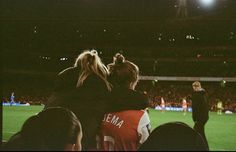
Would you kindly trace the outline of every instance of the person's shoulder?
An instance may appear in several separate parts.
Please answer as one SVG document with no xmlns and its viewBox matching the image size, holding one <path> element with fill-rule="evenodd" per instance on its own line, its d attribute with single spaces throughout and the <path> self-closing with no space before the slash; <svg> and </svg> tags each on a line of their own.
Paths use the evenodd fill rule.
<svg viewBox="0 0 236 152">
<path fill-rule="evenodd" d="M 75 67 L 69 67 L 65 69 L 58 73 L 58 76 L 61 76 L 66 75 L 70 73 L 74 73 L 79 71 L 79 68 Z"/>
<path fill-rule="evenodd" d="M 92 74 L 88 75 L 89 76 L 85 79 L 84 84 L 85 85 L 93 85 L 93 86 L 97 85 L 102 86 L 100 85 L 105 86 L 106 86 L 104 80 L 97 75 L 95 74 Z"/>
<path fill-rule="evenodd" d="M 145 94 L 138 91 L 122 87 L 114 87 L 111 92 L 112 93 L 110 93 L 112 97 L 122 99 L 126 98 L 128 100 L 133 100 L 131 101 L 136 100 L 134 101 L 141 100 L 146 99 L 146 98 Z"/>
<path fill-rule="evenodd" d="M 204 95 L 206 94 L 206 90 L 202 88 L 199 92 L 200 93 Z"/>
<path fill-rule="evenodd" d="M 56 77 L 56 80 L 61 81 L 65 81 L 63 80 L 69 81 L 73 80 L 77 78 L 79 76 L 80 72 L 79 68 L 75 67 L 69 67 L 65 69 L 58 73 Z"/>
<path fill-rule="evenodd" d="M 144 109 L 148 107 L 149 101 L 146 95 L 137 91 L 126 88 L 113 88 L 110 95 L 110 103 L 111 103 L 109 107 L 110 109 L 110 111 L 116 111 L 133 110 L 139 110 Z"/>
<path fill-rule="evenodd" d="M 97 75 L 93 73 L 89 75 L 88 75 L 87 79 L 90 80 L 101 81 L 102 79 Z"/>
<path fill-rule="evenodd" d="M 144 102 L 148 101 L 148 99 L 147 95 L 143 92 L 135 90 L 130 90 L 131 94 L 133 98 L 133 99 L 139 101 L 137 100 L 142 101 L 146 101 Z"/>
<path fill-rule="evenodd" d="M 205 89 L 202 88 L 202 89 L 195 91 L 193 91 L 193 94 L 205 94 L 206 93 Z"/>
</svg>

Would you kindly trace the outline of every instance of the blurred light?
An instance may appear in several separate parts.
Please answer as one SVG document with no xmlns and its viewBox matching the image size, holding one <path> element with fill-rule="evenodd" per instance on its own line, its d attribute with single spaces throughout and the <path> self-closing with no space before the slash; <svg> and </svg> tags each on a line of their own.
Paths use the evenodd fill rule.
<svg viewBox="0 0 236 152">
<path fill-rule="evenodd" d="M 69 58 L 63 57 L 59 59 L 61 60 L 59 61 L 64 61 L 68 59 Z"/>
<path fill-rule="evenodd" d="M 157 39 L 160 41 L 163 39 L 160 37 Z"/>
<path fill-rule="evenodd" d="M 225 87 L 226 85 L 226 81 L 224 80 L 223 79 L 220 83 L 221 87 Z"/>
<path fill-rule="evenodd" d="M 106 32 L 106 29 L 102 30 L 105 32 Z"/>
<path fill-rule="evenodd" d="M 34 30 L 34 33 L 37 33 L 37 30 Z"/>
<path fill-rule="evenodd" d="M 204 6 L 208 6 L 212 5 L 215 0 L 200 0 L 200 1 Z"/>
<path fill-rule="evenodd" d="M 175 8 L 179 7 L 177 6 L 179 5 L 174 5 Z"/>
<path fill-rule="evenodd" d="M 194 40 L 196 38 L 194 36 L 190 35 L 186 35 L 186 39 Z"/>
<path fill-rule="evenodd" d="M 41 58 L 46 60 L 50 60 L 50 57 L 46 56 L 38 56 Z"/>
</svg>

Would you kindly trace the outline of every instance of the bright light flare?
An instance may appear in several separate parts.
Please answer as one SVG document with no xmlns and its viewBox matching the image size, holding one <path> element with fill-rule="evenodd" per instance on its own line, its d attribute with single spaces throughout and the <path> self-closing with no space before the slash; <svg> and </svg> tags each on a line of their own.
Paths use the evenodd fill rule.
<svg viewBox="0 0 236 152">
<path fill-rule="evenodd" d="M 213 4 L 215 0 L 200 0 L 201 3 L 205 6 L 209 6 Z"/>
</svg>

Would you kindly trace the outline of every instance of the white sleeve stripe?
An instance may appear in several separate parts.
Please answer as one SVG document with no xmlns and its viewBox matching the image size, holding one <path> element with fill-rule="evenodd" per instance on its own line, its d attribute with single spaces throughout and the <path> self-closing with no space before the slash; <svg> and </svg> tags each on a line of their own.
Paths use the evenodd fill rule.
<svg viewBox="0 0 236 152">
<path fill-rule="evenodd" d="M 150 121 L 148 113 L 145 111 L 144 112 L 141 118 L 140 119 L 137 130 L 140 134 L 141 133 L 141 129 L 147 125 L 151 124 L 150 123 Z"/>
<path fill-rule="evenodd" d="M 147 112 L 145 110 L 144 113 L 141 118 L 139 122 L 137 130 L 140 137 L 140 144 L 144 143 L 150 134 L 150 120 Z"/>
</svg>

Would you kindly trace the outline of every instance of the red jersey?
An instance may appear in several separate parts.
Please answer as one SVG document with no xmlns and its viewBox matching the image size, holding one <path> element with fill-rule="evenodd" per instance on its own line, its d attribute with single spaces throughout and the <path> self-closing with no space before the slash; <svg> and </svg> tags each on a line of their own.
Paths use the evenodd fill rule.
<svg viewBox="0 0 236 152">
<path fill-rule="evenodd" d="M 125 111 L 112 113 L 105 114 L 104 117 L 101 127 L 101 134 L 99 135 L 98 142 L 98 148 L 99 150 L 110 151 L 137 151 L 138 148 L 140 144 L 141 144 L 146 140 L 149 135 L 150 125 L 150 120 L 148 115 L 146 111 L 138 110 L 127 110 L 129 111 Z"/>
</svg>

